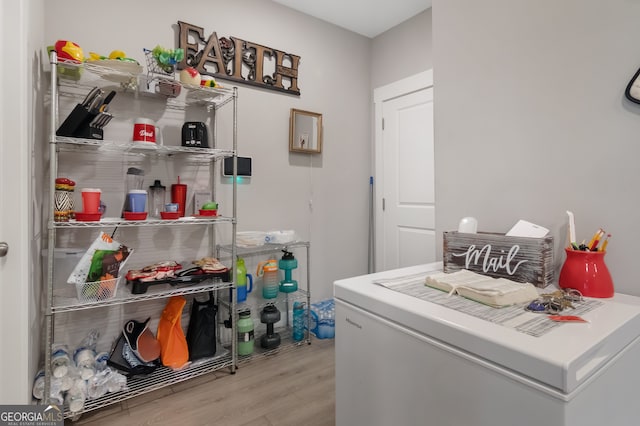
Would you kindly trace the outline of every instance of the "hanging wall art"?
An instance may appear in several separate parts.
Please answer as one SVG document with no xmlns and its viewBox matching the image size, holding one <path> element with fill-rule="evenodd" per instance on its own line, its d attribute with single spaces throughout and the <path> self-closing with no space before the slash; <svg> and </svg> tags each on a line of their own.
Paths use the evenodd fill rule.
<svg viewBox="0 0 640 426">
<path fill-rule="evenodd" d="M 216 32 L 212 32 L 206 40 L 204 36 L 204 28 L 178 20 L 179 32 L 179 48 L 184 49 L 185 57 L 178 65 L 178 69 L 193 67 L 202 75 L 208 75 L 218 79 L 230 81 L 235 83 L 253 86 L 299 96 L 298 76 L 299 56 L 235 37 L 226 37 L 218 38 Z"/>
</svg>

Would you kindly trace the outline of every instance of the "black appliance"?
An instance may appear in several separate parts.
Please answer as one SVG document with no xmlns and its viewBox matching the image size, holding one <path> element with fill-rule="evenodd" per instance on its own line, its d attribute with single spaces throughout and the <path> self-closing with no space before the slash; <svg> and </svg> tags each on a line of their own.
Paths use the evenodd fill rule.
<svg viewBox="0 0 640 426">
<path fill-rule="evenodd" d="M 208 148 L 208 133 L 206 124 L 202 122 L 184 122 L 182 129 L 182 146 L 189 147 Z"/>
</svg>

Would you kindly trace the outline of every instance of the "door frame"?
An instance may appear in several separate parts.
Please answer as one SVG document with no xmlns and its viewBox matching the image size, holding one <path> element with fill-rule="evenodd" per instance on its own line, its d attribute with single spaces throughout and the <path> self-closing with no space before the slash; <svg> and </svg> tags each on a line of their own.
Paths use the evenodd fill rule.
<svg viewBox="0 0 640 426">
<path fill-rule="evenodd" d="M 374 165 L 374 206 L 373 218 L 374 224 L 373 229 L 374 234 L 373 239 L 374 243 L 373 254 L 373 271 L 378 272 L 378 266 L 383 264 L 382 257 L 384 253 L 383 247 L 384 239 L 383 221 L 381 220 L 383 212 L 383 190 L 384 186 L 383 159 L 383 106 L 384 102 L 421 90 L 429 88 L 434 86 L 433 77 L 433 69 L 424 71 L 389 84 L 374 89 L 374 145 L 373 149 Z"/>
<path fill-rule="evenodd" d="M 31 75 L 28 46 L 29 11 L 32 1 L 4 0 L 0 6 L 0 42 L 5 48 L 4 54 L 7 59 L 0 66 L 0 174 L 0 198 L 0 240 L 9 243 L 9 253 L 0 260 L 0 333 L 4 346 L 0 354 L 0 382 L 4 384 L 0 389 L 0 403 L 5 404 L 26 404 L 31 401 L 30 352 L 30 331 L 29 322 L 31 306 L 30 299 L 32 282 L 30 257 L 31 227 L 32 216 L 30 207 L 31 184 L 30 149 L 32 142 L 29 131 L 31 89 Z"/>
</svg>

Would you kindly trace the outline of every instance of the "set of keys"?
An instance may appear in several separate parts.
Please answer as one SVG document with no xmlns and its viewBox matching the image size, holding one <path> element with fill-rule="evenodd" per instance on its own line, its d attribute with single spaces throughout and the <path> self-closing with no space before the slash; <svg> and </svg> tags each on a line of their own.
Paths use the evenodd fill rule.
<svg viewBox="0 0 640 426">
<path fill-rule="evenodd" d="M 557 314 L 565 310 L 574 308 L 573 302 L 579 302 L 584 300 L 582 294 L 577 289 L 567 289 L 563 290 L 559 290 L 552 293 L 543 294 L 537 299 L 528 304 L 525 308 L 526 310 L 534 313 L 551 314 Z"/>
</svg>

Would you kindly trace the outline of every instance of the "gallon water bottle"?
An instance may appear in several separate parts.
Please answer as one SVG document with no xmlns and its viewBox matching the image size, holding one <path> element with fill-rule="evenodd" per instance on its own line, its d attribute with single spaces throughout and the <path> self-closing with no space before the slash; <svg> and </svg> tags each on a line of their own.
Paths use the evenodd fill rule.
<svg viewBox="0 0 640 426">
<path fill-rule="evenodd" d="M 263 283 L 262 292 L 263 298 L 268 299 L 272 299 L 277 297 L 279 288 L 278 271 L 278 263 L 276 259 L 269 259 L 269 260 L 261 262 L 258 265 L 256 274 L 258 277 L 262 277 L 262 285 Z"/>
<path fill-rule="evenodd" d="M 239 318 L 237 323 L 238 345 L 238 350 L 237 348 L 238 355 L 250 355 L 254 349 L 254 328 L 253 321 L 251 318 L 251 314 L 250 310 L 246 310 L 239 312 Z"/>
<path fill-rule="evenodd" d="M 304 338 L 304 332 L 305 326 L 304 322 L 305 314 L 305 302 L 300 302 L 296 301 L 293 305 L 293 326 L 292 337 L 293 341 L 298 342 L 302 341 Z"/>
</svg>

